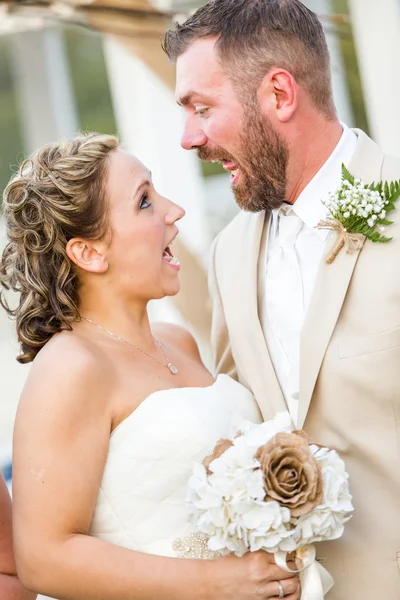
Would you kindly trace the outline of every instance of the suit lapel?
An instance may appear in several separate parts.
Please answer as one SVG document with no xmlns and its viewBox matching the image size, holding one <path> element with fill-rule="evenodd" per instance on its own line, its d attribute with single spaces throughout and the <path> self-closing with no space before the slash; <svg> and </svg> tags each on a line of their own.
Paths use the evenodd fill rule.
<svg viewBox="0 0 400 600">
<path fill-rule="evenodd" d="M 325 259 L 334 241 L 334 233 L 328 236 L 324 254 L 320 264 L 314 289 L 302 331 L 300 343 L 300 399 L 298 419 L 298 428 L 302 427 L 306 418 L 308 410 L 324 356 L 338 319 L 361 249 L 349 255 L 343 248 L 332 264 L 327 265 Z M 350 162 L 349 169 L 352 174 L 366 182 L 380 181 L 383 155 L 379 148 L 362 131 L 354 130 L 358 137 L 355 154 Z"/>
<path fill-rule="evenodd" d="M 326 265 L 325 259 L 328 252 L 325 251 L 319 270 L 315 286 L 302 331 L 300 343 L 300 401 L 298 419 L 298 428 L 302 427 L 304 423 L 325 352 L 339 316 L 360 250 L 348 255 L 343 248 L 332 264 Z M 335 235 L 328 235 L 327 248 L 330 249 Z"/>
<path fill-rule="evenodd" d="M 263 273 L 265 269 L 265 255 L 269 226 L 269 222 L 266 218 L 264 212 L 249 216 L 249 222 L 242 228 L 243 238 L 238 241 L 241 255 L 239 264 L 243 277 L 230 278 L 232 284 L 231 291 L 232 297 L 235 301 L 235 309 L 232 316 L 237 322 L 241 335 L 238 350 L 240 357 L 237 361 L 246 380 L 255 395 L 261 411 L 265 420 L 271 419 L 276 413 L 287 409 L 269 354 L 260 321 L 258 308 L 259 296 L 259 286 L 263 285 Z"/>
</svg>

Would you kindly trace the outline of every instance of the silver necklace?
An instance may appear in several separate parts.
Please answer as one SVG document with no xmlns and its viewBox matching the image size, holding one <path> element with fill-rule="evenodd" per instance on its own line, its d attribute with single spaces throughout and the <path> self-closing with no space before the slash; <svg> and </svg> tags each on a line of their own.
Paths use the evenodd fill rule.
<svg viewBox="0 0 400 600">
<path fill-rule="evenodd" d="M 92 324 L 97 327 L 111 336 L 143 353 L 145 355 L 151 358 L 161 365 L 167 367 L 172 375 L 178 374 L 178 370 L 169 360 L 166 355 L 162 345 L 152 334 L 153 339 L 160 349 L 164 357 L 165 362 L 163 363 L 153 356 L 149 354 L 137 346 L 103 327 L 89 318 L 81 317 L 84 320 Z"/>
</svg>

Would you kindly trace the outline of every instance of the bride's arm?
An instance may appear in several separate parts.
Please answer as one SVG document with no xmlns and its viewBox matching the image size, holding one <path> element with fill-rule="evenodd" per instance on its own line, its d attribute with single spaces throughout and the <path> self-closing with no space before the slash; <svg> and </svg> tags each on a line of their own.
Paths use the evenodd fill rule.
<svg viewBox="0 0 400 600">
<path fill-rule="evenodd" d="M 15 564 L 13 554 L 11 525 L 11 502 L 4 479 L 0 476 L 0 598 L 3 600 L 34 600 L 37 596 L 23 588 L 17 578 Z"/>
<path fill-rule="evenodd" d="M 89 536 L 88 532 L 100 485 L 107 454 L 112 415 L 109 399 L 116 382 L 101 361 L 81 348 L 61 343 L 54 349 L 57 362 L 46 352 L 40 353 L 34 363 L 20 402 L 15 424 L 13 472 L 15 553 L 18 571 L 22 581 L 28 588 L 57 598 L 113 600 L 160 597 L 159 581 L 163 581 L 167 597 L 175 595 L 174 562 L 162 558 L 158 559 L 122 548 Z"/>
<path fill-rule="evenodd" d="M 89 536 L 88 533 L 107 455 L 112 412 L 109 399 L 116 386 L 112 373 L 96 358 L 78 348 L 57 348 L 56 354 L 42 351 L 35 360 L 17 412 L 14 446 L 14 523 L 16 561 L 19 575 L 25 586 L 46 595 L 68 600 L 146 600 L 187 600 L 188 595 L 194 600 L 235 598 L 240 600 L 253 599 L 263 583 L 273 593 L 278 585 L 270 579 L 288 577 L 264 557 L 253 557 L 249 560 L 230 558 L 219 561 L 194 561 L 154 556 L 129 550 Z"/>
</svg>

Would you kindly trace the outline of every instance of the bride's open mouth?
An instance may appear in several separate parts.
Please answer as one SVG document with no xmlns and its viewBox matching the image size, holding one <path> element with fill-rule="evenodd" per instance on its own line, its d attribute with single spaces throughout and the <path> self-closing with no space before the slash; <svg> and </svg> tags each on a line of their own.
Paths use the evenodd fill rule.
<svg viewBox="0 0 400 600">
<path fill-rule="evenodd" d="M 166 247 L 163 253 L 163 261 L 167 263 L 168 265 L 176 270 L 180 270 L 180 262 L 173 254 L 171 248 L 173 242 L 171 242 L 169 246 Z"/>
</svg>

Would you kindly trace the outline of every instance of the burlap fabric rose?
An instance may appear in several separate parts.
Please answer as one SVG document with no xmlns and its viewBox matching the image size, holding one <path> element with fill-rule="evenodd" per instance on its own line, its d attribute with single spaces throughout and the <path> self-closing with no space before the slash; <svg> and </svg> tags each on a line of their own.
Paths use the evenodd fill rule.
<svg viewBox="0 0 400 600">
<path fill-rule="evenodd" d="M 292 517 L 297 517 L 307 514 L 322 502 L 323 496 L 323 488 L 322 475 L 320 467 L 310 451 L 307 435 L 304 431 L 297 431 L 290 434 L 286 433 L 278 433 L 266 444 L 257 451 L 256 457 L 260 462 L 264 477 L 264 483 L 267 496 L 266 500 L 277 500 L 281 505 L 290 509 Z"/>
<path fill-rule="evenodd" d="M 212 453 L 205 458 L 202 463 L 206 469 L 207 475 L 210 475 L 212 472 L 209 467 L 210 463 L 214 460 L 220 457 L 229 447 L 233 446 L 233 442 L 227 439 L 220 439 L 216 444 Z"/>
</svg>

